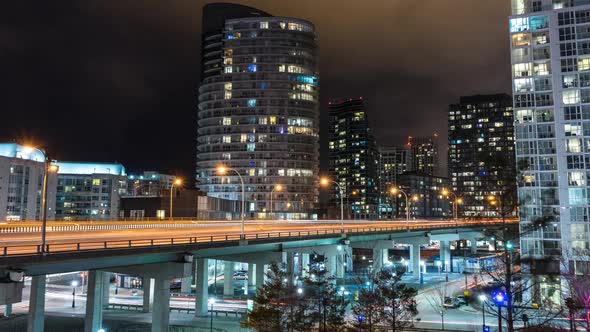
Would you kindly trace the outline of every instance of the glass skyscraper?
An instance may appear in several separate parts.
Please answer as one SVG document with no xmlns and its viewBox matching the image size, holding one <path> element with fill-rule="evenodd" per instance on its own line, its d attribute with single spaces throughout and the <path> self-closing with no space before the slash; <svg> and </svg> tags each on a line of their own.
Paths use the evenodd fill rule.
<svg viewBox="0 0 590 332">
<path fill-rule="evenodd" d="M 531 231 L 521 231 L 521 252 L 524 257 L 533 258 L 535 262 L 532 267 L 540 272 L 559 273 L 564 259 L 568 265 L 586 266 L 586 262 L 579 262 L 576 257 L 578 252 L 589 252 L 590 240 L 588 212 L 589 204 L 588 181 L 590 177 L 590 2 L 574 0 L 512 0 L 512 15 L 509 21 L 513 85 L 517 170 L 523 175 L 518 188 L 521 230 L 538 220 L 544 220 L 543 227 Z"/>
<path fill-rule="evenodd" d="M 223 3 L 206 5 L 203 10 L 202 62 L 198 109 L 197 160 L 197 186 L 209 196 L 235 200 L 241 200 L 241 187 L 239 177 L 233 172 L 223 175 L 217 173 L 215 168 L 221 165 L 235 169 L 244 179 L 247 205 L 245 216 L 255 218 L 269 218 L 271 192 L 280 184 L 283 190 L 272 192 L 273 214 L 279 218 L 309 218 L 318 198 L 317 185 L 319 166 L 319 104 L 318 49 L 314 24 L 295 18 L 277 17 L 250 7 Z"/>
</svg>

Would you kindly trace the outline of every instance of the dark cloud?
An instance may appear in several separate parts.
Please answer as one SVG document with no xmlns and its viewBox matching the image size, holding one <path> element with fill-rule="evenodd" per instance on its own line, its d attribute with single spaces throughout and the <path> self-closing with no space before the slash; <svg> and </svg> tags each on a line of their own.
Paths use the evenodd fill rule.
<svg viewBox="0 0 590 332">
<path fill-rule="evenodd" d="M 199 71 L 201 8 L 207 1 L 144 1 L 29 1 L 3 3 L 0 8 L 0 93 L 3 118 L 0 122 L 0 140 L 25 139 L 44 145 L 59 158 L 74 160 L 120 161 L 135 169 L 157 169 L 191 175 L 194 163 L 196 92 Z M 326 105 L 329 98 L 348 96 L 365 96 L 369 108 L 368 112 L 379 142 L 386 145 L 402 143 L 407 135 L 423 135 L 439 131 L 446 140 L 446 108 L 464 94 L 508 92 L 510 88 L 507 31 L 509 1 L 439 0 L 408 1 L 404 0 L 325 0 L 267 1 L 235 1 L 281 16 L 301 17 L 313 21 L 319 33 L 321 64 L 322 129 L 326 128 Z"/>
</svg>

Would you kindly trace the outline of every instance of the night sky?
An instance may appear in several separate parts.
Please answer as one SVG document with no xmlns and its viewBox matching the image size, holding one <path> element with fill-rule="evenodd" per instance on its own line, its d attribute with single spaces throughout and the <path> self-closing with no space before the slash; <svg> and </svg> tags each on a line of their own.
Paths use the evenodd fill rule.
<svg viewBox="0 0 590 332">
<path fill-rule="evenodd" d="M 207 1 L 80 1 L 8 1 L 0 5 L 0 141 L 19 141 L 44 146 L 54 158 L 60 160 L 121 162 L 130 170 L 158 170 L 192 178 L 195 157 L 196 113 L 196 91 L 199 80 L 201 8 Z M 437 131 L 446 142 L 446 112 L 449 104 L 457 102 L 460 95 L 511 92 L 507 24 L 510 0 L 364 0 L 235 1 L 276 15 L 306 18 L 314 23 L 319 34 L 320 60 L 321 111 L 325 114 L 328 100 L 336 97 L 363 96 L 368 104 L 368 114 L 379 144 L 388 145 L 403 143 L 407 135 L 427 135 Z M 322 121 L 323 134 L 327 123 Z"/>
</svg>

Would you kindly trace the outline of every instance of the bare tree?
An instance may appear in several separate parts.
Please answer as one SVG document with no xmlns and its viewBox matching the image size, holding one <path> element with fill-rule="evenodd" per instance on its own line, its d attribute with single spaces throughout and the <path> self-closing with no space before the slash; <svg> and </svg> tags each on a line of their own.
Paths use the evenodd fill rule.
<svg viewBox="0 0 590 332">
<path fill-rule="evenodd" d="M 440 315 L 441 319 L 441 327 L 443 331 L 445 328 L 444 319 L 447 309 L 445 305 L 445 300 L 451 296 L 448 290 L 447 283 L 442 282 L 434 286 L 430 291 L 423 293 L 426 297 L 427 301 L 431 307 L 436 313 Z"/>
<path fill-rule="evenodd" d="M 582 249 L 570 249 L 566 251 L 572 254 L 562 257 L 562 274 L 567 284 L 567 297 L 564 302 L 567 312 L 571 330 L 575 331 L 578 326 L 580 321 L 586 321 L 586 330 L 590 331 L 590 306 L 590 251 Z"/>
</svg>

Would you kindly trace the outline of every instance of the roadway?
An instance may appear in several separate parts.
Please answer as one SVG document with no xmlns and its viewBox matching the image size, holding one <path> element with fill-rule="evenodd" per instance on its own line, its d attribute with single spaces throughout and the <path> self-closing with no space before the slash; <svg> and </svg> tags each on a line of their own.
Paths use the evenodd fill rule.
<svg viewBox="0 0 590 332">
<path fill-rule="evenodd" d="M 108 248 L 173 244 L 233 240 L 239 239 L 241 228 L 240 223 L 233 222 L 223 223 L 216 222 L 170 228 L 116 229 L 86 230 L 74 230 L 62 232 L 47 232 L 47 243 L 53 252 L 64 251 L 100 249 L 107 248 L 105 241 L 109 242 Z M 245 228 L 246 239 L 251 239 L 259 236 L 268 237 L 281 237 L 313 234 L 318 233 L 339 233 L 341 226 L 341 222 L 303 222 L 277 221 L 275 222 L 266 222 L 246 223 Z M 462 221 L 457 224 L 449 221 L 423 221 L 417 222 L 395 221 L 344 221 L 344 227 L 348 233 L 365 229 L 365 231 L 379 231 L 379 228 L 416 229 L 423 229 L 461 226 L 480 225 L 495 222 L 490 221 L 466 222 Z M 13 233 L 3 233 L 0 239 L 0 249 L 6 246 L 6 255 L 27 254 L 37 253 L 41 241 L 39 232 L 17 232 Z"/>
</svg>

